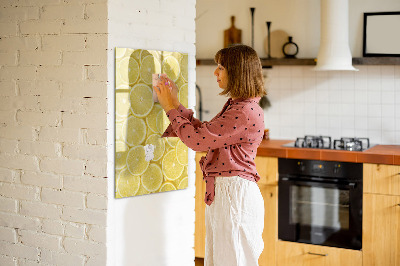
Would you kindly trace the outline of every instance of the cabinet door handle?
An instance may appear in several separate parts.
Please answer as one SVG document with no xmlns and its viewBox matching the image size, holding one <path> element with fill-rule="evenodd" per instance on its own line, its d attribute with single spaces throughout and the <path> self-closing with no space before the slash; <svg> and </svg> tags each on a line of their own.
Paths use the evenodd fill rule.
<svg viewBox="0 0 400 266">
<path fill-rule="evenodd" d="M 396 205 L 399 206 L 400 206 L 400 202 L 399 204 Z"/>
<path fill-rule="evenodd" d="M 328 256 L 328 254 L 322 254 L 318 253 L 308 252 L 308 254 L 313 255 L 324 256 Z"/>
</svg>

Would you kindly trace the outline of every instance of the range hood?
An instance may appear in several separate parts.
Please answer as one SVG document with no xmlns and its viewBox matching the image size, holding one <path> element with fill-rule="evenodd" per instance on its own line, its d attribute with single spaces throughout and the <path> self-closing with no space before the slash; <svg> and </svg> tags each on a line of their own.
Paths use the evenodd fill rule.
<svg viewBox="0 0 400 266">
<path fill-rule="evenodd" d="M 317 60 L 317 64 L 314 70 L 319 71 L 342 70 L 359 71 L 352 66 L 352 57 L 349 46 L 349 15 L 348 0 L 321 0 L 321 29 L 320 46 Z"/>
</svg>

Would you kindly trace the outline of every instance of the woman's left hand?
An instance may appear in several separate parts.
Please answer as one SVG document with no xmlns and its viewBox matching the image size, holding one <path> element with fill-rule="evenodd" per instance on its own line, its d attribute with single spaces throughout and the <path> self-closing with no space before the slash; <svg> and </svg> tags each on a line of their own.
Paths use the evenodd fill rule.
<svg viewBox="0 0 400 266">
<path fill-rule="evenodd" d="M 171 87 L 166 79 L 163 79 L 157 84 L 158 85 L 153 87 L 156 92 L 158 99 L 159 102 L 162 107 L 165 111 L 166 113 L 170 110 L 175 108 L 173 103 L 173 99 L 171 93 Z"/>
</svg>

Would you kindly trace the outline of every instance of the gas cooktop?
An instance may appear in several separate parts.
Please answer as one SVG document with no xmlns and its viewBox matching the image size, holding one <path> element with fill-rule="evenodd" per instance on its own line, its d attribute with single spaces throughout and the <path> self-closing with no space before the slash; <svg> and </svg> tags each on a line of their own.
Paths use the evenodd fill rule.
<svg viewBox="0 0 400 266">
<path fill-rule="evenodd" d="M 355 151 L 362 151 L 366 150 L 370 148 L 375 145 L 370 145 L 369 138 L 343 137 L 339 139 L 332 141 L 330 136 L 317 136 L 307 135 L 303 137 L 298 137 L 295 142 L 291 142 L 282 146 L 288 147 L 305 148 L 330 149 L 336 150 Z"/>
</svg>

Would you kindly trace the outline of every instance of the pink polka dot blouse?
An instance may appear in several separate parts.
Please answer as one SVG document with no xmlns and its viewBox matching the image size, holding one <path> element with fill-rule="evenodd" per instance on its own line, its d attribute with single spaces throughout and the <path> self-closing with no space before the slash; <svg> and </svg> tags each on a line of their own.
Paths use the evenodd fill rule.
<svg viewBox="0 0 400 266">
<path fill-rule="evenodd" d="M 239 176 L 251 181 L 256 182 L 260 179 L 254 160 L 256 156 L 257 149 L 262 141 L 265 127 L 263 110 L 258 104 L 260 97 L 256 97 L 245 99 L 235 99 L 229 98 L 221 111 L 210 121 L 203 122 L 193 117 L 193 111 L 180 105 L 178 109 L 172 109 L 167 112 L 167 116 L 171 122 L 161 137 L 179 137 L 185 145 L 195 151 L 207 151 L 206 156 L 201 158 L 200 165 L 206 185 L 205 203 L 209 205 L 213 202 L 215 194 L 214 187 L 215 177 L 220 176 Z"/>
</svg>

